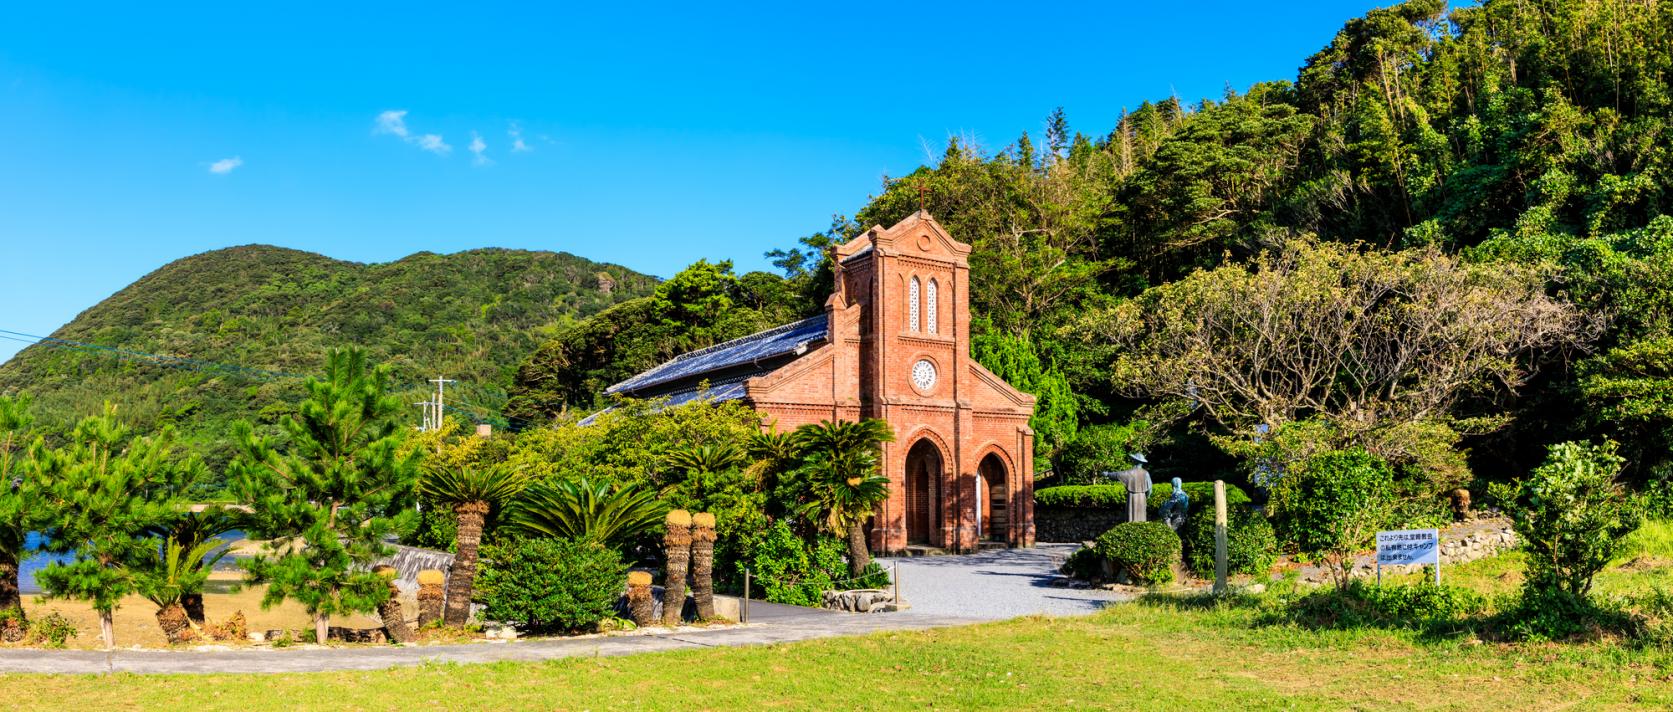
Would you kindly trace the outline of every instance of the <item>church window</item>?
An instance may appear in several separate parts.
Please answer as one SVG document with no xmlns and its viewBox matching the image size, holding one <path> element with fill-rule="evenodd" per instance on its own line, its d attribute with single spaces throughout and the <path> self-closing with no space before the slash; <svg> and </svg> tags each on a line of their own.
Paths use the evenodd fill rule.
<svg viewBox="0 0 1673 712">
<path fill-rule="evenodd" d="M 909 283 L 909 329 L 914 332 L 920 331 L 920 280 L 914 276 Z"/>
<path fill-rule="evenodd" d="M 925 317 L 926 331 L 931 334 L 938 334 L 938 281 L 932 278 L 928 283 L 925 298 Z"/>
</svg>

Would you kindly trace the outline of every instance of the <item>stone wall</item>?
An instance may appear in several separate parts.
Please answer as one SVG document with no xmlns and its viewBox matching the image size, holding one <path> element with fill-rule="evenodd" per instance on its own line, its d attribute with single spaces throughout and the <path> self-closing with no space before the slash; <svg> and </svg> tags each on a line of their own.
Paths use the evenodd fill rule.
<svg viewBox="0 0 1673 712">
<path fill-rule="evenodd" d="M 1035 506 L 1036 541 L 1048 543 L 1075 543 L 1093 540 L 1113 526 L 1126 520 L 1125 511 L 1112 509 Z"/>
</svg>

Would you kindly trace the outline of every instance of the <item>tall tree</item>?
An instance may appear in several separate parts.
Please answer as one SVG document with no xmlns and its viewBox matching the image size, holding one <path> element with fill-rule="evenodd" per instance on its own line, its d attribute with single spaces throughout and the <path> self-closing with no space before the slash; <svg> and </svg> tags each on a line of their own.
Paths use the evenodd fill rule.
<svg viewBox="0 0 1673 712">
<path fill-rule="evenodd" d="M 888 495 L 888 478 L 880 473 L 881 444 L 895 440 L 893 433 L 886 421 L 868 419 L 861 421 L 824 421 L 799 427 L 795 432 L 805 470 L 815 498 L 805 511 L 826 530 L 848 536 L 850 574 L 856 578 L 861 577 L 871 561 L 863 527 Z"/>
<path fill-rule="evenodd" d="M 451 626 L 463 626 L 468 618 L 478 560 L 478 552 L 486 520 L 493 507 L 503 505 L 518 496 L 526 486 L 527 478 L 504 464 L 479 466 L 467 464 L 456 467 L 437 467 L 428 469 L 419 482 L 419 493 L 429 503 L 452 508 L 457 520 L 454 560 L 448 578 L 444 622 Z"/>
<path fill-rule="evenodd" d="M 420 452 L 402 447 L 404 402 L 389 394 L 389 367 L 369 365 L 360 350 L 330 351 L 324 378 L 307 382 L 308 395 L 282 424 L 288 439 L 282 447 L 273 439 L 256 435 L 249 423 L 240 423 L 235 430 L 241 451 L 232 468 L 232 491 L 251 508 L 251 533 L 270 541 L 261 553 L 244 562 L 250 583 L 267 585 L 262 605 L 272 606 L 288 598 L 300 602 L 314 620 L 317 641 L 328 641 L 331 616 L 373 610 L 389 595 L 385 581 L 370 569 L 374 561 L 393 552 L 385 538 L 410 530 L 415 519 L 410 508 Z"/>
<path fill-rule="evenodd" d="M 175 463 L 167 443 L 170 432 L 165 430 L 154 437 L 137 437 L 115 417 L 115 406 L 107 406 L 103 415 L 86 417 L 76 426 L 63 447 L 41 453 L 30 475 L 38 487 L 46 551 L 74 556 L 69 562 L 52 562 L 37 575 L 49 596 L 85 600 L 99 613 L 102 639 L 107 647 L 114 647 L 113 615 L 123 597 L 136 591 L 136 566 L 157 543 L 146 531 L 174 514 L 177 502 L 169 499 L 163 485 Z"/>
<path fill-rule="evenodd" d="M 19 577 L 21 562 L 25 554 L 30 516 L 33 512 L 33 489 L 24 479 L 24 458 L 32 438 L 33 417 L 30 411 L 31 402 L 28 396 L 0 397 L 0 615 L 13 615 L 21 619 L 23 612 L 21 604 Z"/>
</svg>

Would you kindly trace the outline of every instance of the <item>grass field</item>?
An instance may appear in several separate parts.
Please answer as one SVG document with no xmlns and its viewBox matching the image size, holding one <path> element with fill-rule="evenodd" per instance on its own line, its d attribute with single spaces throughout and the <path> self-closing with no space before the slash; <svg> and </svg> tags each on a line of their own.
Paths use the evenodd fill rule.
<svg viewBox="0 0 1673 712">
<path fill-rule="evenodd" d="M 1027 618 L 985 625 L 759 647 L 477 666 L 438 665 L 381 671 L 261 676 L 0 676 L 0 695 L 7 709 L 392 710 L 646 709 L 653 710 L 993 708 L 1014 709 L 1470 709 L 1673 709 L 1673 652 L 1614 639 L 1562 644 L 1507 644 L 1481 640 L 1465 630 L 1449 635 L 1402 630 L 1309 628 L 1271 616 L 1271 596 L 1263 603 L 1210 603 L 1205 599 L 1160 598 L 1077 618 Z M 1632 595 L 1673 584 L 1673 527 L 1658 523 L 1635 536 L 1618 565 L 1600 576 L 1599 589 L 1606 596 Z M 1510 593 L 1522 580 L 1519 553 L 1446 569 L 1445 580 L 1489 593 Z"/>
</svg>

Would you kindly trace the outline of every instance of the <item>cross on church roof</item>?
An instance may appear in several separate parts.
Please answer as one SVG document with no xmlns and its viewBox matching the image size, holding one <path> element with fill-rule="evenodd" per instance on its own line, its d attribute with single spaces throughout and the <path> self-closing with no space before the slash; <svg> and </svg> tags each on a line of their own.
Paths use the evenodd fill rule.
<svg viewBox="0 0 1673 712">
<path fill-rule="evenodd" d="M 924 212 L 925 208 L 925 194 L 930 191 L 925 180 L 919 179 L 917 183 L 917 188 L 919 200 L 919 213 Z"/>
</svg>

